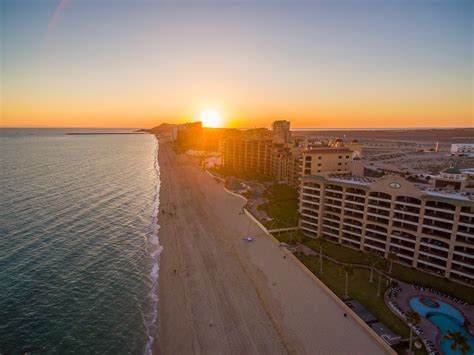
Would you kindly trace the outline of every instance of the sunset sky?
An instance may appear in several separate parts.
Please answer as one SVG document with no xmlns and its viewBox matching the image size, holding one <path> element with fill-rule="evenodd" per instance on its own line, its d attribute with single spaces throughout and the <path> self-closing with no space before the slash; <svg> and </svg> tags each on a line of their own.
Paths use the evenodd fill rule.
<svg viewBox="0 0 474 355">
<path fill-rule="evenodd" d="M 1 126 L 94 127 L 151 127 L 163 122 L 177 123 L 199 119 L 201 112 L 207 108 L 219 112 L 227 126 L 242 127 L 269 126 L 273 119 L 288 119 L 296 127 L 323 128 L 473 126 L 473 0 L 396 0 L 301 1 L 297 0 L 212 1 L 150 0 L 1 0 L 1 120 Z"/>
</svg>

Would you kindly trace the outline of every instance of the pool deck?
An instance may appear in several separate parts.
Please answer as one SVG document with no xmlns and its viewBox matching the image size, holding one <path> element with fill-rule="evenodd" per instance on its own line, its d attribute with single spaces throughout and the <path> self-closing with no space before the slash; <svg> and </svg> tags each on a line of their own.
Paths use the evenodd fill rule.
<svg viewBox="0 0 474 355">
<path fill-rule="evenodd" d="M 409 301 L 414 297 L 420 296 L 421 297 L 427 297 L 444 302 L 456 308 L 463 314 L 464 318 L 468 320 L 471 325 L 469 331 L 474 337 L 474 305 L 469 304 L 465 305 L 458 303 L 447 298 L 431 292 L 425 289 L 424 291 L 415 289 L 412 285 L 398 281 L 398 285 L 401 289 L 401 291 L 398 295 L 395 301 L 405 312 L 410 309 Z M 424 317 L 420 317 L 421 319 L 419 326 L 424 333 L 418 337 L 431 341 L 436 347 L 441 354 L 441 349 L 439 345 L 440 335 L 436 326 Z M 385 295 L 385 301 L 388 306 L 388 299 Z"/>
</svg>

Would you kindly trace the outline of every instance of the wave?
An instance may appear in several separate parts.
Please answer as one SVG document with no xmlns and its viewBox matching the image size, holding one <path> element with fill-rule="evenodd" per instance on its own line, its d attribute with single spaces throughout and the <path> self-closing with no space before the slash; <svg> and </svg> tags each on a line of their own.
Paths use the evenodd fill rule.
<svg viewBox="0 0 474 355">
<path fill-rule="evenodd" d="M 150 255 L 152 263 L 152 269 L 149 275 L 149 278 L 151 282 L 151 289 L 148 295 L 150 304 L 151 314 L 149 319 L 144 321 L 147 332 L 147 342 L 144 351 L 144 355 L 151 355 L 153 342 L 155 338 L 157 330 L 156 328 L 158 297 L 158 290 L 157 290 L 159 271 L 159 258 L 163 248 L 162 247 L 159 242 L 158 232 L 160 227 L 158 223 L 158 219 L 160 200 L 159 195 L 161 185 L 159 163 L 158 161 L 159 145 L 157 138 L 154 153 L 154 166 L 156 173 L 156 181 L 151 220 L 147 237 L 147 244 L 152 244 L 152 249 Z"/>
</svg>

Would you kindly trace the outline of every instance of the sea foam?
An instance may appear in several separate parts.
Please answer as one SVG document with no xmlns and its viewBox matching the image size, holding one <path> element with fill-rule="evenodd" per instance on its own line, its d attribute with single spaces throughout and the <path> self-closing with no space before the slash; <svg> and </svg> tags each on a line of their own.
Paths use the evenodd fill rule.
<svg viewBox="0 0 474 355">
<path fill-rule="evenodd" d="M 154 152 L 154 166 L 156 173 L 156 180 L 151 221 L 147 237 L 147 244 L 151 244 L 153 246 L 150 254 L 152 264 L 152 268 L 149 276 L 151 283 L 151 288 L 148 295 L 150 304 L 151 314 L 148 320 L 145 320 L 145 326 L 147 330 L 147 342 L 144 351 L 144 355 L 151 355 L 153 342 L 155 338 L 157 330 L 156 327 L 157 317 L 158 295 L 157 287 L 159 272 L 159 259 L 162 249 L 163 249 L 159 242 L 158 232 L 160 227 L 158 223 L 158 219 L 160 200 L 159 196 L 161 183 L 160 176 L 160 171 L 158 159 L 159 149 L 159 144 L 157 139 Z"/>
</svg>

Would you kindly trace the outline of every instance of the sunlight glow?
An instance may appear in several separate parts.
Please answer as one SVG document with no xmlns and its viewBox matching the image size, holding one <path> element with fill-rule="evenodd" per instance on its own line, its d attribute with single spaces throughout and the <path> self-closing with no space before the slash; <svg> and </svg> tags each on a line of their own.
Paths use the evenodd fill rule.
<svg viewBox="0 0 474 355">
<path fill-rule="evenodd" d="M 207 127 L 214 128 L 222 127 L 223 120 L 219 112 L 213 109 L 205 109 L 201 114 L 201 120 L 203 124 L 203 126 Z"/>
</svg>

